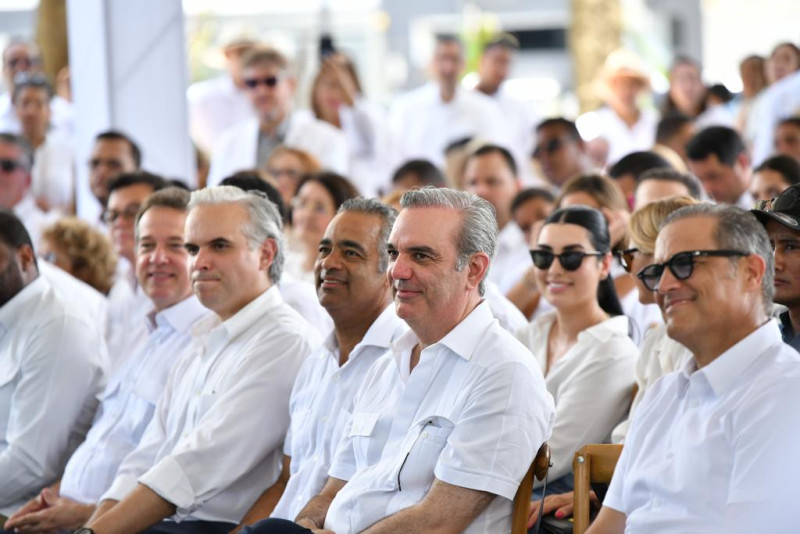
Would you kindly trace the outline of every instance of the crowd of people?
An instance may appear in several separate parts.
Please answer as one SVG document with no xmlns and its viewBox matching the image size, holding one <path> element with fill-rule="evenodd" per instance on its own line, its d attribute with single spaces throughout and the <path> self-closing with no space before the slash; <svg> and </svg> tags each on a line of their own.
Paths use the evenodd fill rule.
<svg viewBox="0 0 800 534">
<path fill-rule="evenodd" d="M 782 42 L 767 59 L 752 55 L 741 62 L 742 95 L 703 83 L 700 63 L 680 56 L 670 70 L 670 89 L 660 110 L 639 107 L 650 80 L 640 59 L 626 49 L 611 53 L 600 74 L 604 107 L 576 118 L 538 117 L 502 89 L 518 44 L 505 34 L 485 45 L 474 91 L 461 87 L 464 47 L 455 36 L 437 39 L 430 83 L 395 99 L 387 113 L 365 97 L 353 63 L 340 52 L 325 55 L 312 85 L 310 106 L 295 106 L 296 80 L 291 62 L 275 48 L 240 39 L 225 48 L 229 74 L 191 86 L 187 94 L 193 140 L 211 164 L 196 187 L 143 169 L 141 144 L 121 130 L 98 132 L 88 163 L 91 192 L 103 215 L 96 221 L 75 217 L 71 105 L 50 88 L 34 44 L 14 39 L 2 53 L 7 94 L 0 96 L 0 514 L 3 532 L 107 534 L 209 533 L 510 532 L 514 497 L 540 446 L 547 441 L 553 454 L 548 483 L 533 486 L 528 527 L 535 533 L 544 517 L 566 517 L 574 507 L 572 457 L 585 443 L 623 443 L 623 451 L 590 533 L 798 532 L 800 524 L 789 512 L 800 483 L 800 466 L 791 460 L 800 446 L 800 353 L 800 49 Z"/>
</svg>

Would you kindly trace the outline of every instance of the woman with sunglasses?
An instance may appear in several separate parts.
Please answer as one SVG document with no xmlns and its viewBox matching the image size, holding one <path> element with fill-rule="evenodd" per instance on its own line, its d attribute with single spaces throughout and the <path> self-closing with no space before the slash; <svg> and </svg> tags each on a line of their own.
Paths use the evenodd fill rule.
<svg viewBox="0 0 800 534">
<path fill-rule="evenodd" d="M 546 219 L 531 253 L 541 294 L 554 308 L 517 333 L 517 337 L 534 353 L 544 373 L 547 387 L 555 399 L 555 425 L 549 442 L 553 461 L 549 476 L 548 491 L 559 493 L 572 489 L 572 456 L 583 444 L 607 441 L 613 428 L 627 414 L 638 350 L 629 336 L 629 320 L 624 316 L 609 273 L 612 260 L 608 227 L 602 213 L 588 206 L 573 206 L 555 211 Z"/>
</svg>

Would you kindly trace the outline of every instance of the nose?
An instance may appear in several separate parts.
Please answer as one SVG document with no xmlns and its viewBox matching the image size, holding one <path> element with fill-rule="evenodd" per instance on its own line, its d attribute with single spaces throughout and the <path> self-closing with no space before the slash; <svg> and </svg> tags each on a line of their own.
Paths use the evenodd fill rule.
<svg viewBox="0 0 800 534">
<path fill-rule="evenodd" d="M 407 280 L 411 278 L 412 274 L 412 270 L 409 262 L 402 254 L 398 254 L 398 256 L 392 260 L 390 259 L 389 267 L 387 271 L 390 281 L 397 280 Z"/>
<path fill-rule="evenodd" d="M 681 286 L 682 282 L 675 277 L 669 268 L 665 267 L 663 271 L 656 290 L 658 294 L 664 295 L 671 291 L 676 289 Z"/>
<path fill-rule="evenodd" d="M 211 255 L 202 248 L 200 248 L 197 252 L 192 258 L 190 263 L 191 267 L 191 271 L 206 271 L 211 269 L 212 263 L 211 259 Z"/>
<path fill-rule="evenodd" d="M 162 245 L 157 245 L 153 250 L 151 254 L 151 258 L 150 259 L 152 263 L 163 264 L 168 262 L 168 258 L 165 247 Z"/>
<path fill-rule="evenodd" d="M 785 267 L 785 260 L 783 252 L 780 251 L 778 247 L 774 247 L 774 266 L 776 272 L 782 272 Z"/>
<path fill-rule="evenodd" d="M 336 250 L 332 250 L 330 253 L 323 257 L 320 261 L 320 266 L 325 270 L 335 270 L 341 268 L 341 256 Z"/>
</svg>

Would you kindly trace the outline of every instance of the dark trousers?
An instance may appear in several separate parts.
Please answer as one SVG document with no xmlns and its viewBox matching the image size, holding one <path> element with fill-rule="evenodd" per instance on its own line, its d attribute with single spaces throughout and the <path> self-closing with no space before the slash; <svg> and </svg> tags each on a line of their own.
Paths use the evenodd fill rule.
<svg viewBox="0 0 800 534">
<path fill-rule="evenodd" d="M 269 518 L 261 521 L 251 526 L 242 528 L 241 534 L 311 534 L 310 530 L 295 523 L 284 519 Z"/>
<path fill-rule="evenodd" d="M 144 531 L 144 534 L 227 534 L 237 526 L 236 524 L 224 522 L 198 521 L 187 521 L 179 523 L 168 521 L 163 521 L 155 525 Z"/>
</svg>

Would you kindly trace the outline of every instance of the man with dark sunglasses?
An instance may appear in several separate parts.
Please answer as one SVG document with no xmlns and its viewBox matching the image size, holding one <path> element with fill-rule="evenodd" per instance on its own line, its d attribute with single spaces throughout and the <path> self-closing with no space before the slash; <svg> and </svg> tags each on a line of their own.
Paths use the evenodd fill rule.
<svg viewBox="0 0 800 534">
<path fill-rule="evenodd" d="M 545 120 L 536 127 L 536 142 L 532 156 L 539 166 L 543 175 L 551 185 L 558 189 L 569 179 L 589 170 L 589 163 L 585 145 L 573 121 L 558 117 Z"/>
<path fill-rule="evenodd" d="M 775 291 L 774 302 L 789 308 L 779 316 L 783 340 L 800 352 L 800 185 L 792 185 L 768 205 L 757 206 L 752 212 L 765 227 L 774 252 L 775 278 Z"/>
<path fill-rule="evenodd" d="M 255 117 L 240 122 L 225 131 L 213 151 L 208 181 L 208 185 L 218 185 L 223 178 L 243 169 L 263 168 L 273 151 L 281 144 L 304 150 L 316 157 L 326 168 L 343 174 L 347 172 L 348 152 L 344 134 L 336 128 L 307 114 L 293 113 L 292 106 L 296 83 L 288 60 L 276 49 L 259 47 L 251 50 L 243 59 L 243 81 L 245 90 L 256 113 Z"/>
<path fill-rule="evenodd" d="M 664 223 L 656 241 L 655 264 L 641 271 L 642 279 L 652 289 L 663 312 L 668 335 L 689 349 L 692 355 L 681 368 L 656 382 L 636 410 L 602 510 L 588 533 L 750 533 L 755 532 L 788 533 L 797 531 L 796 519 L 785 511 L 794 506 L 800 463 L 785 461 L 800 448 L 800 355 L 783 342 L 776 322 L 770 319 L 773 293 L 773 256 L 766 231 L 751 214 L 733 206 L 700 204 L 676 210 Z"/>
</svg>

